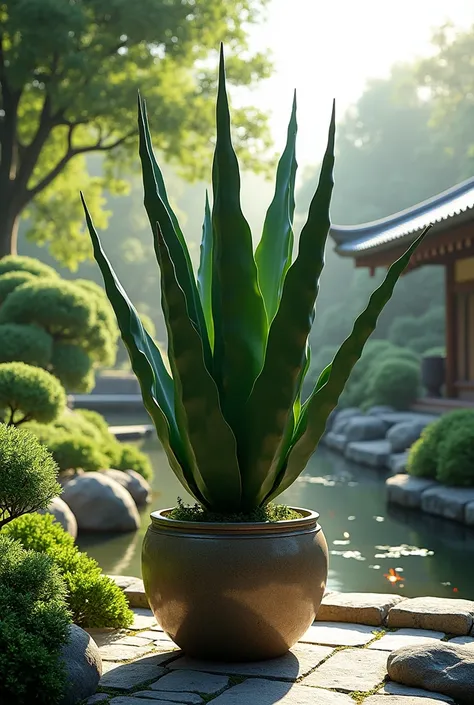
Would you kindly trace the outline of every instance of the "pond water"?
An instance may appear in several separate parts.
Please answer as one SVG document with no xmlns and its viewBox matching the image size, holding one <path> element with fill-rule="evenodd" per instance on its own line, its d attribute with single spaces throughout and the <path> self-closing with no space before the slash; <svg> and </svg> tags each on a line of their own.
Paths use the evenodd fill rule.
<svg viewBox="0 0 474 705">
<path fill-rule="evenodd" d="M 355 465 L 321 447 L 313 456 L 305 472 L 294 485 L 281 496 L 282 502 L 319 511 L 330 552 L 329 589 L 348 591 L 398 592 L 411 597 L 425 595 L 474 598 L 474 532 L 466 527 L 417 512 L 386 506 L 384 479 L 380 472 Z M 169 467 L 157 440 L 153 437 L 141 443 L 141 447 L 151 458 L 155 472 L 152 504 L 142 512 L 142 528 L 134 534 L 108 536 L 83 534 L 78 541 L 79 547 L 95 558 L 106 573 L 140 576 L 141 543 L 147 527 L 149 510 L 174 506 L 178 495 L 185 499 L 185 494 Z M 388 578 L 396 573 L 397 580 L 392 583 Z"/>
</svg>

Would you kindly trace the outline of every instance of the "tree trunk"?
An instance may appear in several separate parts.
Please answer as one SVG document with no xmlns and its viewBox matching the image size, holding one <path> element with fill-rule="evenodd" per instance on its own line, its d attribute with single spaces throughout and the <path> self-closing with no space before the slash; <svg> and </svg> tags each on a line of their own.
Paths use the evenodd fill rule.
<svg viewBox="0 0 474 705">
<path fill-rule="evenodd" d="M 5 209 L 0 206 L 0 258 L 12 254 L 17 254 L 17 243 L 19 220 L 19 214 L 12 212 L 12 209 L 7 207 Z"/>
</svg>

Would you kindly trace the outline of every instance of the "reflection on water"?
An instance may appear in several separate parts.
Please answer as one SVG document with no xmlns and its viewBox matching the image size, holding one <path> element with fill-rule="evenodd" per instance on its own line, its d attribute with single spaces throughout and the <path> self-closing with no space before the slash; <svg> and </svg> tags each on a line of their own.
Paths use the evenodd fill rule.
<svg viewBox="0 0 474 705">
<path fill-rule="evenodd" d="M 408 596 L 429 595 L 462 597 L 472 599 L 474 595 L 474 532 L 466 527 L 417 512 L 386 506 L 384 480 L 380 472 L 351 464 L 341 457 L 321 448 L 315 453 L 302 477 L 282 495 L 282 500 L 294 506 L 302 506 L 319 511 L 331 554 L 329 588 L 347 591 L 399 592 Z M 188 498 L 170 469 L 156 439 L 144 441 L 142 449 L 150 455 L 155 471 L 152 505 L 142 512 L 142 527 L 138 533 L 123 535 L 82 535 L 77 543 L 98 560 L 106 573 L 140 575 L 140 556 L 142 540 L 147 527 L 149 510 L 173 506 L 177 497 Z"/>
</svg>

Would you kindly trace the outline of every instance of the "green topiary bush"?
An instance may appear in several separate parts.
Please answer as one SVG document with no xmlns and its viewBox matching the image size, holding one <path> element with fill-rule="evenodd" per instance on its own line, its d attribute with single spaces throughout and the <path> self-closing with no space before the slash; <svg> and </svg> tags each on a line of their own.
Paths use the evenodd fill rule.
<svg viewBox="0 0 474 705">
<path fill-rule="evenodd" d="M 55 375 L 61 382 L 67 390 L 73 390 L 80 393 L 88 393 L 93 389 L 95 382 L 92 364 L 92 360 L 86 352 L 74 344 L 65 342 L 55 342 L 52 351 L 51 364 Z"/>
<path fill-rule="evenodd" d="M 26 272 L 38 277 L 59 278 L 59 276 L 53 268 L 32 257 L 13 255 L 3 257 L 0 261 L 0 276 L 8 272 Z"/>
<path fill-rule="evenodd" d="M 121 589 L 109 578 L 102 574 L 100 567 L 96 561 L 77 549 L 72 538 L 54 519 L 51 515 L 36 515 L 24 516 L 10 524 L 5 530 L 10 537 L 20 541 L 24 548 L 44 553 L 53 560 L 66 582 L 67 594 L 67 602 L 72 613 L 74 622 L 80 626 L 88 628 L 101 628 L 105 627 L 124 628 L 130 626 L 133 620 L 133 614 L 128 607 L 126 599 Z"/>
<path fill-rule="evenodd" d="M 65 599 L 65 585 L 59 570 L 48 556 L 24 550 L 21 545 L 6 535 L 4 530 L 0 536 L 0 702 L 10 705 L 54 705 L 60 702 L 66 683 L 66 675 L 59 657 L 61 649 L 67 640 L 70 618 Z"/>
<path fill-rule="evenodd" d="M 458 426 L 452 427 L 444 440 L 440 443 L 436 477 L 438 481 L 447 485 L 460 486 L 474 486 L 474 416 L 471 423 L 464 422 Z"/>
<path fill-rule="evenodd" d="M 434 348 L 441 346 L 443 342 L 443 337 L 433 332 L 428 332 L 423 335 L 414 338 L 409 341 L 409 348 L 415 352 L 422 355 L 427 351 Z"/>
<path fill-rule="evenodd" d="M 26 431 L 0 424 L 0 528 L 27 512 L 32 512 L 46 508 L 51 500 L 61 492 L 61 488 L 57 481 L 57 467 L 47 450 L 34 435 Z"/>
<path fill-rule="evenodd" d="M 418 365 L 409 360 L 403 359 L 390 358 L 375 365 L 368 389 L 369 405 L 388 405 L 400 410 L 408 409 L 416 399 L 419 393 L 421 382 L 420 370 Z"/>
<path fill-rule="evenodd" d="M 4 302 L 8 295 L 18 287 L 24 284 L 35 280 L 35 276 L 29 272 L 15 271 L 11 271 L 4 274 L 0 275 L 0 305 Z"/>
<path fill-rule="evenodd" d="M 121 451 L 121 455 L 114 467 L 119 470 L 133 470 L 144 477 L 147 481 L 151 481 L 153 477 L 153 470 L 149 458 L 134 445 L 125 443 L 120 445 Z"/>
<path fill-rule="evenodd" d="M 48 449 L 52 455 L 61 472 L 72 469 L 81 469 L 85 471 L 97 471 L 105 469 L 109 466 L 109 460 L 107 455 L 97 441 L 83 434 L 79 433 L 74 434 L 65 432 L 61 433 L 59 429 L 55 430 L 48 439 L 44 441 Z"/>
<path fill-rule="evenodd" d="M 51 361 L 53 345 L 53 341 L 50 335 L 43 330 L 33 325 L 11 323 L 0 325 L 0 363 L 19 361 L 31 365 L 47 369 Z"/>
<path fill-rule="evenodd" d="M 58 417 L 65 407 L 66 403 L 66 396 L 63 388 L 57 379 L 47 371 L 21 362 L 0 363 L 0 408 L 4 413 L 4 420 L 10 425 L 18 425 L 31 420 L 35 420 L 41 423 L 49 423 Z"/>
</svg>

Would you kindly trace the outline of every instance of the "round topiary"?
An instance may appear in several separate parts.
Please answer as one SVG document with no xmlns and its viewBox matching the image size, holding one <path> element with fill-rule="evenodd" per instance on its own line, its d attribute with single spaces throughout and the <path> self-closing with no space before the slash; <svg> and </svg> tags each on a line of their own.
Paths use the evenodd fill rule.
<svg viewBox="0 0 474 705">
<path fill-rule="evenodd" d="M 19 286 L 35 279 L 34 275 L 28 272 L 12 271 L 4 274 L 0 275 L 0 305 L 4 302 L 8 295 Z"/>
<path fill-rule="evenodd" d="M 95 438 L 88 437 L 82 433 L 72 433 L 62 432 L 58 429 L 56 433 L 52 433 L 49 439 L 45 442 L 54 459 L 58 465 L 61 472 L 72 469 L 81 469 L 85 471 L 99 471 L 107 468 L 109 464 L 109 458 Z"/>
<path fill-rule="evenodd" d="M 45 509 L 51 500 L 61 492 L 61 488 L 57 481 L 57 473 L 58 469 L 49 452 L 31 432 L 0 424 L 0 528 L 25 513 Z"/>
<path fill-rule="evenodd" d="M 121 450 L 121 456 L 115 466 L 115 469 L 122 470 L 133 470 L 144 477 L 149 482 L 151 482 L 153 475 L 153 470 L 149 458 L 134 445 L 123 443 L 125 444 L 120 444 Z"/>
<path fill-rule="evenodd" d="M 419 336 L 420 330 L 420 322 L 415 316 L 398 316 L 392 323 L 389 329 L 388 334 L 389 341 L 394 345 L 404 347 L 408 345 L 410 340 Z"/>
<path fill-rule="evenodd" d="M 400 410 L 408 409 L 416 399 L 419 393 L 421 381 L 419 366 L 409 360 L 390 358 L 376 365 L 369 384 L 368 396 L 372 405 L 387 405 Z"/>
<path fill-rule="evenodd" d="M 76 279 L 73 283 L 84 290 L 88 296 L 92 298 L 96 307 L 96 322 L 85 342 L 85 348 L 94 360 L 98 362 L 103 366 L 114 366 L 117 352 L 117 343 L 119 336 L 119 331 L 114 312 L 103 289 L 94 282 L 82 279 Z"/>
<path fill-rule="evenodd" d="M 0 363 L 18 361 L 38 367 L 47 368 L 51 361 L 53 341 L 50 335 L 37 326 L 12 323 L 0 324 Z"/>
<path fill-rule="evenodd" d="M 9 525 L 7 529 L 8 535 L 18 540 L 25 548 L 47 554 L 54 562 L 66 581 L 68 606 L 71 610 L 75 623 L 85 628 L 103 628 L 107 627 L 122 628 L 129 627 L 133 619 L 133 615 L 129 609 L 123 592 L 112 580 L 103 574 L 97 562 L 77 549 L 72 538 L 54 519 L 51 515 L 36 515 L 25 516 Z"/>
<path fill-rule="evenodd" d="M 83 393 L 88 393 L 93 389 L 95 382 L 92 366 L 92 361 L 88 354 L 76 345 L 71 343 L 63 342 L 57 342 L 53 345 L 51 360 L 51 367 L 54 374 L 61 382 L 67 390 Z"/>
<path fill-rule="evenodd" d="M 19 542 L 13 540 L 2 532 L 0 541 L 0 702 L 18 705 L 29 705 L 34 702 L 39 705 L 55 705 L 61 701 L 66 684 L 66 675 L 60 659 L 60 651 L 68 640 L 70 618 L 65 599 L 65 584 L 54 561 L 46 555 L 23 550 Z"/>
<path fill-rule="evenodd" d="M 16 255 L 10 255 L 3 257 L 0 261 L 0 276 L 8 272 L 16 271 L 14 272 L 27 272 L 38 277 L 43 277 L 58 278 L 59 276 L 53 268 L 45 264 L 34 258 Z"/>
<path fill-rule="evenodd" d="M 47 371 L 21 362 L 0 363 L 0 409 L 4 410 L 6 422 L 17 426 L 27 421 L 35 420 L 41 423 L 48 423 L 54 420 L 63 410 L 66 404 L 66 396 L 63 388 L 57 379 Z"/>
<path fill-rule="evenodd" d="M 471 424 L 464 423 L 456 427 L 451 428 L 449 433 L 440 444 L 436 478 L 440 482 L 447 485 L 471 487 L 469 486 L 474 486 L 474 417 Z"/>
<path fill-rule="evenodd" d="M 423 335 L 415 337 L 409 341 L 409 348 L 415 352 L 422 355 L 426 353 L 426 351 L 442 345 L 443 341 L 443 337 L 438 334 L 428 332 Z"/>
</svg>

